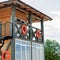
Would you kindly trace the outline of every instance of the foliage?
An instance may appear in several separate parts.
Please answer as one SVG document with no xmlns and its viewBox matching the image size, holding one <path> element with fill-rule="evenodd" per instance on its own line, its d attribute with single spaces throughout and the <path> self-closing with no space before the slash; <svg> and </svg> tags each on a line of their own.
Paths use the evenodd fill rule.
<svg viewBox="0 0 60 60">
<path fill-rule="evenodd" d="M 54 40 L 52 41 L 48 39 L 47 39 L 45 43 L 45 60 L 60 60 L 60 55 L 59 57 L 60 54 L 60 50 L 59 52 L 60 48 L 60 45 L 58 44 L 59 43 Z"/>
</svg>

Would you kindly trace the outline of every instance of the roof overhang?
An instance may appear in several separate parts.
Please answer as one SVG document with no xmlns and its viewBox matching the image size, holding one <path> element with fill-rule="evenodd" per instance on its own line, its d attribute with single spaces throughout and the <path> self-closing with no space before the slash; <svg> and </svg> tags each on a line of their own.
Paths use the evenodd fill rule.
<svg viewBox="0 0 60 60">
<path fill-rule="evenodd" d="M 13 3 L 16 7 L 16 9 L 20 9 L 27 12 L 31 12 L 33 16 L 34 14 L 37 18 L 42 19 L 45 21 L 51 20 L 53 19 L 43 13 L 30 6 L 23 2 L 19 0 L 15 0 L 17 1 L 13 0 L 13 1 L 9 1 L 1 2 L 0 5 L 0 9 L 8 7 L 10 7 Z M 34 21 L 37 22 L 39 21 Z"/>
</svg>

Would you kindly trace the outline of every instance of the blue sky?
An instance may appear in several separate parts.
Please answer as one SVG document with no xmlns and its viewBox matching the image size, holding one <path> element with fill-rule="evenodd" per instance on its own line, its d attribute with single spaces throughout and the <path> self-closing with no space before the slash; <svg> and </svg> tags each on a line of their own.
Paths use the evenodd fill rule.
<svg viewBox="0 0 60 60">
<path fill-rule="evenodd" d="M 52 39 L 57 41 L 60 42 L 60 0 L 21 0 L 28 4 L 40 11 L 44 13 L 53 18 L 53 20 L 52 21 L 48 21 L 44 23 L 44 29 L 45 35 L 44 33 L 45 39 L 46 40 L 47 39 L 51 39 L 52 41 Z M 37 27 L 38 23 L 39 24 L 38 22 L 35 26 Z M 4 1 L 2 0 L 0 0 L 0 1 Z M 38 27 L 39 29 L 39 26 Z"/>
</svg>

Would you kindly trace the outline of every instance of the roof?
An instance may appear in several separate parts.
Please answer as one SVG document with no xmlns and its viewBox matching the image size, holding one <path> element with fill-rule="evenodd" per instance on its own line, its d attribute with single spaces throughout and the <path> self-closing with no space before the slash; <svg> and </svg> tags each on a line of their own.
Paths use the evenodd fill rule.
<svg viewBox="0 0 60 60">
<path fill-rule="evenodd" d="M 13 3 L 17 8 L 22 9 L 27 12 L 30 12 L 37 17 L 44 20 L 45 21 L 52 20 L 52 18 L 48 16 L 34 8 L 30 6 L 22 1 L 18 0 L 14 0 L 10 1 L 0 2 L 0 9 L 11 6 Z"/>
</svg>

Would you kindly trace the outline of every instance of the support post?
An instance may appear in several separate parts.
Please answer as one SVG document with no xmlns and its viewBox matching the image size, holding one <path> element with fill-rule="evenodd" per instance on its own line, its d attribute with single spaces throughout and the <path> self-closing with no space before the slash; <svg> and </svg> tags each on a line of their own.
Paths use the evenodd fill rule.
<svg viewBox="0 0 60 60">
<path fill-rule="evenodd" d="M 29 17 L 28 21 L 29 19 L 29 38 L 31 42 L 31 60 L 32 60 L 32 23 L 31 12 L 29 12 L 28 19 Z"/>
<path fill-rule="evenodd" d="M 44 26 L 43 21 L 44 23 L 43 19 L 39 20 L 41 21 L 41 27 L 42 37 L 43 49 L 44 47 Z M 45 60 L 45 48 L 43 52 L 44 52 L 44 60 Z"/>
<path fill-rule="evenodd" d="M 44 28 L 43 23 L 43 19 L 39 20 L 41 21 L 41 27 L 42 37 L 42 41 L 44 44 Z"/>
<path fill-rule="evenodd" d="M 11 41 L 11 60 L 15 60 L 15 14 L 16 10 L 14 5 L 12 3 L 11 9 L 12 7 L 12 13 L 10 22 L 13 24 L 12 29 L 10 26 L 11 31 L 10 29 L 11 36 L 13 33 L 13 39 Z"/>
</svg>

